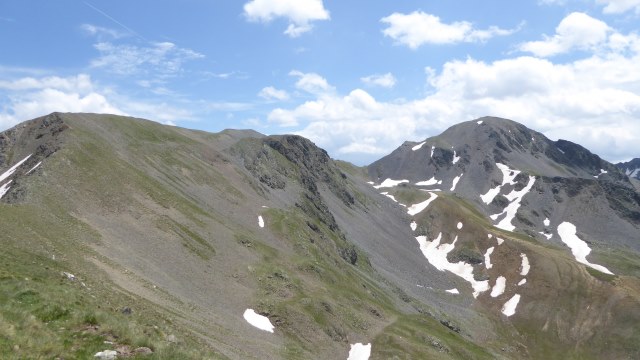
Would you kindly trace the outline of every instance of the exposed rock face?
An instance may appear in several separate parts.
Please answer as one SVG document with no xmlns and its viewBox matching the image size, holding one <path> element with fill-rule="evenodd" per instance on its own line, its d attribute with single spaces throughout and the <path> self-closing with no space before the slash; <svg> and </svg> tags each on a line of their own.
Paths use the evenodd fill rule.
<svg viewBox="0 0 640 360">
<path fill-rule="evenodd" d="M 2 197 L 2 201 L 13 203 L 20 202 L 26 194 L 22 182 L 24 176 L 37 165 L 60 149 L 63 143 L 63 134 L 69 127 L 63 120 L 61 114 L 53 113 L 46 116 L 22 123 L 0 134 L 0 169 L 7 169 L 20 160 L 29 157 L 16 171 L 11 178 L 11 186 L 8 192 Z M 21 149 L 16 153 L 14 149 Z"/>
</svg>

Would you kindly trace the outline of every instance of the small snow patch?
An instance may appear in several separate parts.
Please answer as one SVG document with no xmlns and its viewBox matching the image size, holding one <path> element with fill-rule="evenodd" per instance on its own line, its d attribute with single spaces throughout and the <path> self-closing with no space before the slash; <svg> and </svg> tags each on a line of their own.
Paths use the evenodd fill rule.
<svg viewBox="0 0 640 360">
<path fill-rule="evenodd" d="M 524 277 L 523 279 L 519 281 L 517 285 L 520 286 L 524 285 L 527 281 L 526 277 L 525 279 Z"/>
<path fill-rule="evenodd" d="M 550 220 L 548 218 L 544 218 L 546 219 L 543 221 L 544 226 L 548 227 L 550 224 Z"/>
<path fill-rule="evenodd" d="M 411 230 L 414 231 L 417 229 L 417 223 L 414 221 L 412 221 L 410 225 Z"/>
<path fill-rule="evenodd" d="M 462 222 L 458 222 L 457 224 L 457 228 L 458 230 L 462 229 L 463 225 L 463 224 Z"/>
<path fill-rule="evenodd" d="M 368 360 L 370 356 L 371 350 L 371 346 L 370 342 L 369 344 L 355 343 L 357 344 L 351 344 L 351 348 L 349 352 L 349 355 L 347 360 Z"/>
<path fill-rule="evenodd" d="M 421 186 L 430 186 L 435 185 L 442 184 L 442 180 L 436 180 L 435 177 L 432 177 L 431 179 L 423 181 L 418 182 L 414 185 Z"/>
<path fill-rule="evenodd" d="M 493 265 L 492 265 L 490 257 L 494 250 L 494 247 L 489 247 L 491 248 L 488 248 L 484 255 L 486 269 L 491 269 Z"/>
<path fill-rule="evenodd" d="M 264 221 L 262 216 L 258 216 L 258 224 L 260 228 L 264 228 Z"/>
<path fill-rule="evenodd" d="M 262 315 L 257 314 L 253 309 L 248 309 L 243 313 L 244 318 L 248 323 L 257 328 L 265 331 L 273 333 L 274 331 L 274 327 L 268 318 Z"/>
<path fill-rule="evenodd" d="M 515 314 L 517 305 L 518 305 L 520 299 L 520 295 L 519 294 L 515 294 L 511 299 L 506 302 L 502 308 L 502 313 L 508 317 L 509 317 Z"/>
<path fill-rule="evenodd" d="M 459 290 L 456 288 L 452 288 L 454 289 L 444 290 L 447 292 L 453 294 L 459 294 Z"/>
<path fill-rule="evenodd" d="M 33 155 L 31 154 L 26 157 L 17 163 L 1 175 L 0 176 L 0 182 L 4 181 L 6 179 L 14 173 L 18 168 L 19 167 Z"/>
<path fill-rule="evenodd" d="M 416 151 L 422 148 L 423 144 L 424 146 L 426 142 L 423 142 L 413 147 L 412 148 L 413 151 Z"/>
<path fill-rule="evenodd" d="M 34 171 L 36 169 L 40 166 L 42 162 L 41 161 L 39 162 L 28 171 L 25 175 L 27 175 Z"/>
<path fill-rule="evenodd" d="M 464 174 L 461 174 L 461 175 L 454 178 L 452 183 L 452 187 L 451 187 L 450 191 L 454 191 L 460 179 Z"/>
<path fill-rule="evenodd" d="M 434 153 L 435 149 L 435 146 L 432 146 L 431 151 L 430 157 L 433 158 Z"/>
<path fill-rule="evenodd" d="M 598 177 L 604 174 L 606 174 L 609 172 L 603 169 L 600 169 L 600 173 L 597 175 L 593 177 L 598 178 L 600 178 Z"/>
<path fill-rule="evenodd" d="M 439 195 L 430 192 L 430 198 L 420 203 L 412 205 L 409 207 L 407 213 L 412 216 L 413 216 L 419 213 L 428 207 L 431 202 L 435 200 L 438 196 Z"/>
<path fill-rule="evenodd" d="M 501 238 L 497 238 L 497 242 L 499 246 L 500 245 L 504 242 L 504 239 Z"/>
<path fill-rule="evenodd" d="M 497 297 L 503 294 L 505 290 L 506 286 L 506 278 L 503 276 L 499 276 L 496 280 L 496 282 L 490 294 L 491 297 Z"/>
<path fill-rule="evenodd" d="M 564 243 L 571 249 L 572 253 L 577 261 L 601 272 L 612 275 L 613 273 L 603 266 L 591 263 L 585 258 L 591 251 L 590 247 L 576 235 L 576 226 L 569 222 L 564 222 L 559 225 L 557 229 L 563 243 Z"/>
<path fill-rule="evenodd" d="M 476 124 L 481 125 L 483 122 L 483 120 L 480 120 L 476 122 L 478 123 Z"/>
<path fill-rule="evenodd" d="M 488 238 L 490 239 L 494 236 L 492 234 L 488 234 Z"/>
<path fill-rule="evenodd" d="M 453 160 L 453 164 L 455 164 L 462 158 L 459 156 L 457 156 L 457 154 L 455 150 L 454 149 Z"/>
<path fill-rule="evenodd" d="M 547 240 L 550 240 L 552 238 L 553 234 L 549 233 L 541 232 L 538 233 L 540 234 L 547 238 Z"/>
<path fill-rule="evenodd" d="M 408 180 L 393 180 L 389 178 L 386 179 L 379 185 L 373 187 L 376 189 L 391 187 L 394 187 L 402 183 L 407 183 L 410 181 Z"/>
<path fill-rule="evenodd" d="M 530 266 L 528 258 L 526 254 L 522 253 L 520 255 L 522 260 L 521 263 L 521 270 L 520 274 L 525 277 L 528 273 L 530 269 Z"/>
<path fill-rule="evenodd" d="M 5 185 L 0 186 L 0 199 L 7 193 L 10 188 L 9 184 L 10 185 L 12 181 L 13 180 L 11 180 L 4 184 Z"/>
</svg>

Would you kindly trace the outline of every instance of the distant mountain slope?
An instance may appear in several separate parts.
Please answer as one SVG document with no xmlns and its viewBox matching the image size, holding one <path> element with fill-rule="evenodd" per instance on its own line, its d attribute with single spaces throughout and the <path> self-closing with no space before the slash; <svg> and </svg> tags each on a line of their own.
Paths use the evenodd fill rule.
<svg viewBox="0 0 640 360">
<path fill-rule="evenodd" d="M 628 176 L 631 178 L 640 179 L 640 158 L 636 158 L 626 163 L 619 163 L 615 165 Z"/>
<path fill-rule="evenodd" d="M 442 134 L 419 143 L 406 143 L 386 157 L 375 162 L 368 167 L 370 176 L 377 184 L 386 179 L 407 180 L 413 184 L 424 184 L 423 189 L 439 188 L 446 191 L 452 191 L 479 206 L 487 216 L 500 213 L 513 203 L 507 217 L 498 215 L 494 224 L 505 229 L 518 229 L 532 236 L 545 239 L 541 232 L 559 239 L 555 228 L 564 221 L 572 221 L 583 232 L 589 235 L 588 241 L 603 244 L 615 244 L 640 250 L 640 197 L 624 174 L 614 166 L 580 146 L 564 140 L 552 141 L 541 134 L 512 121 L 498 118 L 483 118 L 451 127 Z M 519 197 L 517 204 L 505 196 L 514 189 L 518 191 L 528 188 L 523 198 Z M 545 225 L 546 218 L 551 225 Z"/>
</svg>

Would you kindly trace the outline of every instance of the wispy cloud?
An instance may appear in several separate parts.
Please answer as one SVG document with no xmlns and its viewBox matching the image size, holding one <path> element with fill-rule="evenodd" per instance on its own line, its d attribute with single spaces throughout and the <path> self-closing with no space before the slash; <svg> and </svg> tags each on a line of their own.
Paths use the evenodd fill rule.
<svg viewBox="0 0 640 360">
<path fill-rule="evenodd" d="M 146 39 L 141 35 L 132 29 L 97 7 L 87 2 L 84 2 L 84 4 L 105 17 L 111 21 L 127 31 L 127 33 L 128 33 L 132 34 L 146 42 L 148 42 L 148 40 Z"/>
<path fill-rule="evenodd" d="M 367 85 L 372 86 L 378 86 L 387 88 L 391 88 L 395 86 L 396 82 L 396 78 L 390 72 L 385 74 L 376 74 L 367 76 L 361 78 L 361 81 Z"/>
<path fill-rule="evenodd" d="M 82 24 L 80 27 L 82 31 L 89 35 L 97 37 L 99 39 L 109 38 L 112 39 L 118 39 L 126 37 L 131 35 L 130 33 L 126 32 L 119 31 L 114 29 L 102 27 L 90 24 Z"/>
<path fill-rule="evenodd" d="M 181 48 L 170 42 L 164 42 L 152 43 L 151 46 L 143 47 L 132 45 L 117 45 L 110 42 L 101 42 L 93 45 L 100 53 L 101 56 L 91 61 L 91 67 L 97 68 L 101 68 L 109 72 L 121 75 L 144 75 L 153 74 L 160 77 L 169 77 L 177 75 L 183 71 L 183 64 L 187 61 L 204 58 L 204 55 L 190 49 Z"/>
<path fill-rule="evenodd" d="M 289 95 L 285 90 L 280 90 L 275 88 L 271 86 L 262 89 L 258 94 L 258 96 L 264 99 L 269 100 L 273 100 L 284 101 L 288 100 L 290 96 Z"/>
</svg>

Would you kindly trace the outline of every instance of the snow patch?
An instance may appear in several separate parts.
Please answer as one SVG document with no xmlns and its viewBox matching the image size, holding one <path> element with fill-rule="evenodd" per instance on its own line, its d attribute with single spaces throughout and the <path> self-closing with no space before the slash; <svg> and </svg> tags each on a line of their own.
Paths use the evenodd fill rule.
<svg viewBox="0 0 640 360">
<path fill-rule="evenodd" d="M 0 182 L 2 182 L 14 173 L 17 169 L 19 167 L 33 155 L 31 154 L 26 157 L 17 163 L 1 175 L 0 176 Z"/>
<path fill-rule="evenodd" d="M 9 184 L 10 185 L 12 181 L 13 180 L 11 180 L 4 184 L 5 185 L 0 186 L 0 199 L 7 193 L 10 188 Z"/>
<path fill-rule="evenodd" d="M 430 186 L 435 185 L 442 184 L 442 180 L 438 180 L 434 178 L 436 177 L 432 177 L 431 179 L 423 181 L 418 182 L 414 185 L 421 186 Z"/>
<path fill-rule="evenodd" d="M 506 286 L 506 278 L 503 276 L 499 276 L 496 280 L 496 282 L 490 294 L 491 297 L 497 297 L 503 294 L 505 290 Z"/>
<path fill-rule="evenodd" d="M 483 120 L 480 120 L 476 122 L 478 123 L 476 124 L 481 125 L 483 122 Z"/>
<path fill-rule="evenodd" d="M 526 277 L 525 279 L 524 277 L 523 279 L 519 281 L 517 285 L 520 286 L 524 285 L 527 281 Z"/>
<path fill-rule="evenodd" d="M 258 224 L 260 228 L 264 228 L 264 221 L 262 216 L 258 216 Z"/>
<path fill-rule="evenodd" d="M 491 248 L 488 248 L 484 255 L 486 269 L 491 269 L 493 265 L 492 265 L 490 257 L 494 250 L 494 247 L 489 247 Z"/>
<path fill-rule="evenodd" d="M 413 147 L 412 148 L 413 151 L 417 151 L 417 150 L 421 149 L 426 142 L 423 142 Z"/>
<path fill-rule="evenodd" d="M 368 360 L 370 356 L 371 350 L 371 346 L 370 342 L 369 344 L 355 343 L 357 344 L 351 344 L 351 348 L 349 352 L 349 355 L 347 360 Z"/>
<path fill-rule="evenodd" d="M 508 317 L 509 317 L 515 314 L 517 305 L 518 305 L 520 299 L 520 295 L 519 294 L 515 294 L 512 298 L 507 301 L 502 308 L 502 313 Z"/>
<path fill-rule="evenodd" d="M 499 246 L 500 245 L 504 242 L 504 239 L 501 238 L 497 238 L 497 242 Z"/>
<path fill-rule="evenodd" d="M 487 205 L 491 203 L 494 199 L 500 192 L 503 186 L 508 185 L 515 185 L 514 179 L 521 171 L 510 169 L 508 166 L 501 163 L 496 163 L 496 166 L 501 170 L 503 177 L 502 184 L 495 187 L 491 189 L 485 194 L 480 196 L 483 202 Z"/>
<path fill-rule="evenodd" d="M 457 228 L 458 230 L 462 229 L 463 225 L 463 224 L 462 222 L 458 222 L 457 224 Z"/>
<path fill-rule="evenodd" d="M 457 156 L 457 154 L 455 150 L 454 149 L 453 160 L 453 164 L 455 164 L 462 158 L 459 156 Z"/>
<path fill-rule="evenodd" d="M 32 172 L 36 169 L 41 165 L 42 161 L 40 161 L 25 174 L 26 175 L 30 174 Z"/>
<path fill-rule="evenodd" d="M 576 226 L 569 222 L 563 222 L 558 226 L 557 230 L 562 242 L 566 244 L 571 249 L 572 253 L 577 261 L 601 272 L 612 275 L 613 273 L 603 266 L 591 263 L 585 258 L 591 251 L 590 247 L 576 235 Z"/>
<path fill-rule="evenodd" d="M 488 234 L 488 238 L 490 239 L 494 236 L 492 234 Z"/>
<path fill-rule="evenodd" d="M 417 223 L 414 221 L 412 221 L 410 225 L 411 230 L 414 231 L 417 229 Z"/>
<path fill-rule="evenodd" d="M 528 273 L 530 269 L 530 266 L 528 258 L 526 254 L 522 253 L 520 255 L 522 260 L 521 263 L 521 270 L 520 274 L 525 277 Z"/>
<path fill-rule="evenodd" d="M 452 187 L 451 187 L 450 191 L 454 191 L 458 183 L 458 182 L 460 179 L 464 174 L 461 174 L 461 175 L 454 178 L 452 183 Z"/>
<path fill-rule="evenodd" d="M 538 233 L 540 234 L 547 238 L 547 240 L 550 240 L 552 238 L 553 234 L 549 233 L 541 232 Z"/>
<path fill-rule="evenodd" d="M 432 146 L 431 150 L 431 154 L 430 157 L 433 158 L 435 147 L 436 146 Z"/>
<path fill-rule="evenodd" d="M 438 196 L 439 195 L 429 192 L 430 196 L 429 199 L 417 204 L 411 205 L 408 209 L 407 213 L 412 216 L 413 216 L 419 213 L 428 207 L 431 202 L 435 200 Z"/>
<path fill-rule="evenodd" d="M 501 215 L 505 214 L 507 215 L 495 226 L 501 229 L 509 231 L 513 231 L 516 227 L 512 225 L 512 221 L 516 214 L 520 206 L 521 201 L 524 196 L 531 190 L 535 182 L 535 176 L 529 176 L 529 181 L 526 187 L 519 191 L 513 190 L 505 197 L 511 202 L 501 213 L 490 216 L 492 220 L 496 220 Z"/>
<path fill-rule="evenodd" d="M 372 186 L 376 189 L 391 187 L 394 187 L 402 183 L 407 183 L 410 181 L 408 180 L 393 180 L 389 178 L 385 179 L 380 185 L 374 186 Z"/>
<path fill-rule="evenodd" d="M 461 261 L 454 263 L 450 263 L 447 258 L 448 253 L 454 249 L 458 238 L 457 236 L 451 244 L 440 244 L 442 237 L 442 232 L 438 236 L 434 241 L 427 241 L 426 236 L 420 236 L 416 237 L 423 254 L 430 264 L 440 271 L 449 271 L 469 282 L 474 290 L 473 295 L 475 299 L 482 292 L 489 290 L 489 284 L 488 280 L 480 281 L 475 280 L 473 273 L 473 265 Z"/>
<path fill-rule="evenodd" d="M 543 221 L 544 226 L 548 227 L 550 224 L 550 220 L 548 218 L 544 218 L 546 219 Z"/>
<path fill-rule="evenodd" d="M 459 290 L 456 288 L 452 288 L 454 289 L 444 290 L 447 292 L 453 294 L 459 294 Z"/>
<path fill-rule="evenodd" d="M 259 329 L 269 332 L 273 333 L 274 327 L 268 318 L 262 315 L 258 314 L 252 309 L 246 309 L 243 315 L 245 320 L 251 325 Z"/>
<path fill-rule="evenodd" d="M 597 175 L 593 177 L 598 178 L 600 178 L 598 177 L 604 174 L 606 174 L 609 172 L 603 169 L 600 169 L 600 173 Z"/>
</svg>

